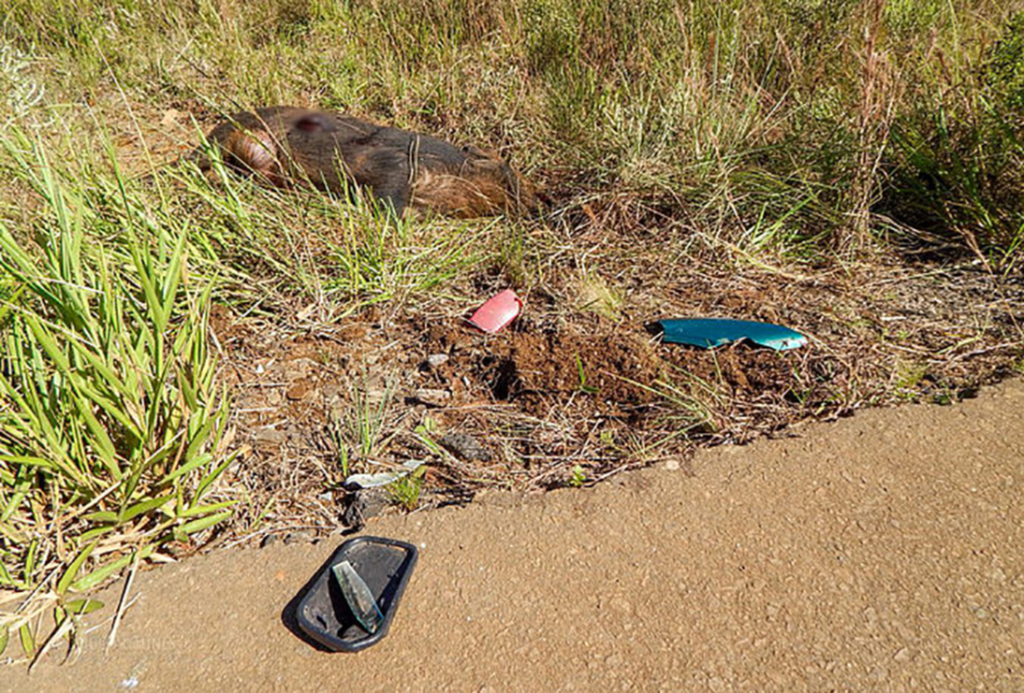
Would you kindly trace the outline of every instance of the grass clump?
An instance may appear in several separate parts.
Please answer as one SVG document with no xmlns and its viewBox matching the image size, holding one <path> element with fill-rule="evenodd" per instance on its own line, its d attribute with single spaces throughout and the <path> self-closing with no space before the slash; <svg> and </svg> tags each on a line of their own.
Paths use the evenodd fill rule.
<svg viewBox="0 0 1024 693">
<path fill-rule="evenodd" d="M 979 50 L 969 66 L 950 65 L 948 56 L 936 48 L 936 68 L 931 81 L 910 87 L 917 105 L 894 120 L 892 156 L 888 159 L 892 177 L 885 201 L 903 220 L 948 242 L 965 246 L 987 264 L 1008 269 L 1017 262 L 1024 235 L 1024 206 L 1021 202 L 1024 185 L 1024 67 L 1024 12 L 1012 16 L 995 36 L 995 41 Z"/>
<path fill-rule="evenodd" d="M 36 221 L 30 229 L 14 229 L 0 222 L 0 268 L 3 278 L 0 373 L 0 639 L 17 630 L 26 655 L 35 653 L 40 618 L 52 606 L 59 629 L 87 606 L 72 596 L 92 588 L 134 561 L 152 557 L 168 542 L 188 542 L 230 515 L 233 501 L 220 497 L 215 484 L 232 458 L 225 453 L 228 401 L 215 381 L 216 358 L 207 341 L 207 320 L 212 284 L 196 285 L 188 273 L 188 231 L 169 219 L 149 216 L 116 178 L 113 188 L 87 190 L 69 181 L 52 165 L 40 144 L 14 132 L 4 143 L 11 172 L 27 186 Z M 105 197 L 111 204 L 100 214 L 96 200 Z"/>
</svg>

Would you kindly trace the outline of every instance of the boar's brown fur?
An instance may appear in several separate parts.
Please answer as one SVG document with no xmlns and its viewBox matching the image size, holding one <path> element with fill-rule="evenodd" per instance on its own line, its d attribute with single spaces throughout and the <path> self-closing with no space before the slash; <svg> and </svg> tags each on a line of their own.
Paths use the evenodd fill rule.
<svg viewBox="0 0 1024 693">
<path fill-rule="evenodd" d="M 474 147 L 458 147 L 433 137 L 374 124 L 341 114 L 288 107 L 272 107 L 233 115 L 211 130 L 207 140 L 220 149 L 225 164 L 258 177 L 277 187 L 312 187 L 345 195 L 352 184 L 365 188 L 401 216 L 407 206 L 462 218 L 503 214 L 532 214 L 541 211 L 542 201 L 535 187 L 502 160 Z M 201 169 L 210 170 L 210 159 L 200 151 L 196 155 Z"/>
</svg>

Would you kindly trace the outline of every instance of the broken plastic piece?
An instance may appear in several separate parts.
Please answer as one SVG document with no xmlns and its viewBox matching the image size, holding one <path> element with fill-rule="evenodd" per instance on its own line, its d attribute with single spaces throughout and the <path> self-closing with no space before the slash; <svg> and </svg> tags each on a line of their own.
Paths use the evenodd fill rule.
<svg viewBox="0 0 1024 693">
<path fill-rule="evenodd" d="M 469 322 L 483 331 L 490 333 L 496 333 L 516 318 L 522 310 L 522 300 L 510 289 L 506 289 L 489 299 L 469 317 Z"/>
<path fill-rule="evenodd" d="M 352 474 L 345 479 L 342 485 L 347 489 L 369 489 L 387 485 L 410 474 L 424 464 L 424 460 L 409 460 L 403 464 L 401 469 L 396 471 L 382 472 L 374 474 Z"/>
<path fill-rule="evenodd" d="M 383 616 L 369 588 L 349 562 L 345 560 L 333 566 L 332 571 L 353 614 L 359 623 L 369 634 L 375 634 L 383 621 Z"/>
<path fill-rule="evenodd" d="M 298 627 L 312 640 L 330 651 L 358 652 L 377 643 L 386 636 L 417 560 L 417 549 L 409 543 L 381 537 L 362 536 L 344 542 L 303 590 L 304 594 L 296 608 L 295 617 Z M 345 594 L 344 579 L 351 586 L 355 582 L 344 577 L 348 572 L 347 568 L 334 569 L 346 562 L 364 585 L 370 597 L 351 597 Z"/>
<path fill-rule="evenodd" d="M 806 345 L 807 338 L 794 330 L 775 324 L 761 322 L 727 319 L 671 319 L 658 322 L 663 329 L 663 342 L 686 344 L 704 348 L 711 348 L 743 340 L 749 340 L 759 345 L 778 350 L 788 350 Z"/>
</svg>

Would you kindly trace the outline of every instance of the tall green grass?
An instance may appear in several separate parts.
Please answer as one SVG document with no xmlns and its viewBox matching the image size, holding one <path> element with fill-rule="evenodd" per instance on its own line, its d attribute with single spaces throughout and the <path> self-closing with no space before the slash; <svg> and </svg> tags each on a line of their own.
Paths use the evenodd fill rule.
<svg viewBox="0 0 1024 693">
<path fill-rule="evenodd" d="M 972 70 L 953 64 L 939 52 L 934 67 L 939 82 L 948 85 L 945 90 L 914 87 L 915 107 L 894 123 L 890 165 L 891 177 L 884 202 L 900 218 L 966 246 L 986 262 L 1011 270 L 1019 260 L 1024 236 L 1024 29 L 1024 12 L 1017 12 L 994 37 L 992 42 L 975 49 L 978 56 Z"/>
<path fill-rule="evenodd" d="M 214 185 L 188 166 L 168 170 L 185 201 L 164 200 L 194 226 L 188 236 L 211 272 L 225 276 L 239 300 L 251 304 L 270 293 L 322 304 L 335 319 L 376 303 L 404 301 L 413 296 L 447 291 L 449 285 L 491 254 L 485 237 L 495 229 L 495 222 L 468 223 L 436 218 L 425 219 L 410 215 L 398 220 L 379 209 L 372 198 L 357 192 L 346 198 L 327 193 L 310 195 L 266 189 L 231 174 L 214 155 Z M 268 287 L 260 293 L 252 281 L 260 278 Z"/>
<path fill-rule="evenodd" d="M 35 221 L 29 228 L 14 229 L 0 222 L 0 272 L 4 302 L 0 306 L 0 582 L 0 643 L 16 630 L 27 655 L 38 647 L 36 633 L 44 608 L 53 606 L 58 628 L 88 607 L 88 602 L 74 596 L 96 586 L 134 560 L 149 558 L 169 541 L 185 542 L 229 517 L 234 501 L 217 491 L 217 482 L 232 458 L 225 449 L 229 400 L 215 381 L 216 359 L 207 340 L 207 315 L 214 284 L 189 276 L 188 228 L 139 205 L 116 175 L 82 184 L 89 172 L 79 170 L 76 181 L 52 163 L 39 143 L 16 131 L 3 140 L 8 173 L 20 180 Z"/>
<path fill-rule="evenodd" d="M 253 0 L 199 0 L 189 5 L 128 0 L 14 0 L 1 15 L 0 29 L 11 47 L 36 61 L 36 73 L 57 101 L 92 93 L 105 118 L 118 119 L 116 99 L 100 104 L 115 79 L 130 101 L 223 109 L 272 103 L 315 104 L 490 145 L 551 186 L 569 208 L 579 195 L 603 193 L 694 222 L 719 237 L 787 252 L 812 240 L 822 248 L 842 246 L 878 213 L 1003 263 L 1020 246 L 1020 98 L 1021 3 L 984 0 L 657 0 L 641 3 L 622 0 Z M 49 64 L 68 68 L 46 75 Z"/>
</svg>

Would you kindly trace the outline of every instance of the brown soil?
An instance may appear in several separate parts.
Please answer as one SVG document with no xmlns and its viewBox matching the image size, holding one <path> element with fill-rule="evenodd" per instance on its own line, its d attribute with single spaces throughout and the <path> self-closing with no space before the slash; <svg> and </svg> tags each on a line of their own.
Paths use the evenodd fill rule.
<svg viewBox="0 0 1024 693">
<path fill-rule="evenodd" d="M 567 284 L 559 301 L 539 291 L 527 295 L 524 315 L 498 335 L 483 335 L 465 322 L 473 303 L 441 302 L 425 314 L 405 305 L 388 313 L 372 307 L 335 325 L 316 323 L 283 305 L 267 318 L 243 317 L 220 305 L 211 321 L 224 355 L 221 379 L 232 387 L 236 440 L 250 452 L 230 471 L 226 481 L 244 487 L 247 499 L 219 541 L 258 540 L 267 534 L 309 528 L 325 534 L 338 526 L 350 495 L 344 490 L 336 428 L 360 415 L 359 399 L 382 411 L 381 438 L 388 440 L 365 459 L 349 449 L 353 471 L 425 458 L 429 467 L 420 506 L 465 502 L 482 489 L 511 488 L 525 491 L 566 485 L 577 466 L 589 482 L 713 444 L 744 443 L 802 421 L 835 419 L 864 406 L 910 401 L 952 402 L 1013 372 L 1020 365 L 1021 279 L 1001 279 L 971 267 L 910 269 L 876 266 L 849 278 L 826 273 L 812 279 L 725 268 L 662 277 L 663 283 L 638 286 L 616 318 L 559 306 L 573 305 Z M 659 343 L 644 327 L 665 316 L 718 316 L 769 320 L 789 325 L 811 336 L 809 347 L 781 354 L 743 344 L 711 351 Z M 448 434 L 467 435 L 489 453 L 477 461 L 436 454 L 423 443 L 421 427 L 429 424 L 434 441 Z M 608 263 L 633 266 L 612 256 Z"/>
<path fill-rule="evenodd" d="M 104 655 L 110 610 L 89 616 L 77 662 L 61 666 L 55 651 L 29 676 L 22 667 L 6 671 L 0 686 L 9 690 L 420 690 L 687 689 L 968 689 L 1019 690 L 1024 682 L 1024 425 L 1024 382 L 1014 379 L 953 407 L 914 406 L 868 411 L 837 423 L 796 429 L 792 438 L 700 451 L 687 469 L 676 458 L 658 468 L 627 474 L 594 488 L 535 495 L 486 493 L 472 506 L 373 520 L 371 533 L 413 541 L 421 547 L 420 561 L 387 639 L 357 656 L 319 652 L 296 635 L 288 605 L 342 539 L 219 552 L 138 574 L 132 593 L 139 598 L 127 612 L 114 646 Z M 99 597 L 113 605 L 117 586 Z"/>
</svg>

